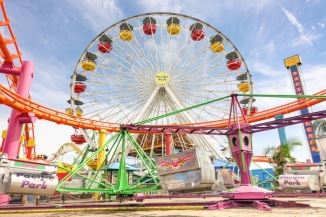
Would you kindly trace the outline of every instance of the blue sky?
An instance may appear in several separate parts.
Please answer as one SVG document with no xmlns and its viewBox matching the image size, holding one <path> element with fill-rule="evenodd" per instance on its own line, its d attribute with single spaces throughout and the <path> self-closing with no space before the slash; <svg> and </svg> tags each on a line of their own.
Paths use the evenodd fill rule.
<svg viewBox="0 0 326 217">
<path fill-rule="evenodd" d="M 34 62 L 36 70 L 31 93 L 34 100 L 50 107 L 62 110 L 67 106 L 66 101 L 69 97 L 69 90 L 70 76 L 79 57 L 90 41 L 103 30 L 115 22 L 130 16 L 147 12 L 163 11 L 183 13 L 204 20 L 217 28 L 227 36 L 238 48 L 246 61 L 253 76 L 255 93 L 271 93 L 290 94 L 294 93 L 289 75 L 283 64 L 283 59 L 294 54 L 300 54 L 303 62 L 302 70 L 307 93 L 313 93 L 325 87 L 326 61 L 326 2 L 321 0 L 282 1 L 252 0 L 232 0 L 224 1 L 208 0 L 204 1 L 192 0 L 175 1 L 169 0 L 154 1 L 146 0 L 131 1 L 99 0 L 11 0 L 5 2 L 12 26 L 23 54 L 23 58 Z M 69 135 L 74 131 L 70 128 L 38 120 L 36 128 L 38 148 L 39 152 L 51 153 L 61 144 L 69 140 Z M 259 154 L 265 146 L 278 144 L 277 130 L 264 133 L 260 133 L 254 136 L 255 153 Z M 287 101 L 261 99 L 257 103 L 260 110 L 287 102 Z M 295 136 L 305 142 L 301 125 L 287 128 L 288 136 Z M 1 106 L 0 127 L 5 128 L 9 110 Z M 296 155 L 301 159 L 307 158 L 308 154 L 306 146 L 296 150 Z M 311 109 L 315 111 L 326 108 L 325 103 Z"/>
</svg>

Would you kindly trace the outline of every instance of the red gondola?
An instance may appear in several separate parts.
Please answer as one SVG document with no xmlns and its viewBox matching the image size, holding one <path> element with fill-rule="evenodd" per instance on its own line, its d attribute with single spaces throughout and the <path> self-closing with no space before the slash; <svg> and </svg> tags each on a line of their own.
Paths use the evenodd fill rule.
<svg viewBox="0 0 326 217">
<path fill-rule="evenodd" d="M 236 70 L 240 68 L 241 66 L 241 60 L 239 59 L 235 59 L 227 61 L 227 68 L 230 70 Z"/>
<path fill-rule="evenodd" d="M 155 34 L 156 30 L 156 20 L 154 18 L 150 17 L 145 17 L 143 21 L 143 30 L 146 35 L 151 35 Z"/>
<path fill-rule="evenodd" d="M 151 35 L 155 34 L 156 30 L 156 25 L 154 24 L 144 24 L 143 26 L 143 30 L 146 35 Z"/>
<path fill-rule="evenodd" d="M 103 35 L 99 38 L 98 46 L 98 50 L 103 53 L 107 53 L 111 51 L 112 49 L 112 42 L 113 42 L 111 37 L 105 34 Z"/>
<path fill-rule="evenodd" d="M 251 114 L 254 114 L 258 112 L 258 107 L 252 107 L 251 110 Z"/>
<path fill-rule="evenodd" d="M 197 41 L 199 41 L 203 39 L 204 38 L 204 34 L 203 30 L 195 30 L 197 31 L 193 31 L 191 34 L 191 36 L 192 40 Z"/>
<path fill-rule="evenodd" d="M 74 92 L 78 94 L 84 92 L 86 89 L 86 84 L 79 82 L 77 83 L 75 83 L 74 88 Z"/>
<path fill-rule="evenodd" d="M 72 135 L 71 136 L 71 141 L 78 145 L 80 145 L 86 142 L 86 139 L 84 135 L 74 134 Z"/>
<path fill-rule="evenodd" d="M 258 112 L 258 108 L 256 107 L 251 107 L 251 110 L 250 115 L 252 115 Z M 247 115 L 248 109 L 249 108 L 243 107 L 242 110 L 245 115 Z"/>
<path fill-rule="evenodd" d="M 197 41 L 199 41 L 203 39 L 204 37 L 203 25 L 200 23 L 195 23 L 191 25 L 189 29 L 191 32 L 191 36 L 192 40 Z"/>
<path fill-rule="evenodd" d="M 98 50 L 102 52 L 103 53 L 107 53 L 111 51 L 112 50 L 112 46 L 111 43 L 107 42 L 99 42 L 98 45 Z"/>
</svg>

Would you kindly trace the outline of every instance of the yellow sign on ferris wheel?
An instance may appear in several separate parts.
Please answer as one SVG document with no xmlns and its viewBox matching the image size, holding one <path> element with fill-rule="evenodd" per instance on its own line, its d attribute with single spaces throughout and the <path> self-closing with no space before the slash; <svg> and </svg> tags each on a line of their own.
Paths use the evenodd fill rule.
<svg viewBox="0 0 326 217">
<path fill-rule="evenodd" d="M 170 78 L 168 73 L 161 71 L 160 71 L 156 73 L 155 78 L 156 84 L 159 86 L 164 86 L 168 83 Z"/>
</svg>

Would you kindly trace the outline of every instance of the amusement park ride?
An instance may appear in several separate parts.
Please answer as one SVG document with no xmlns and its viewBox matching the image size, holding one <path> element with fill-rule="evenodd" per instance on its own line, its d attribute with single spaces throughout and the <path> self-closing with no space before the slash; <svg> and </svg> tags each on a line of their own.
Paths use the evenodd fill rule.
<svg viewBox="0 0 326 217">
<path fill-rule="evenodd" d="M 131 195 L 162 189 L 169 192 L 197 191 L 223 185 L 222 180 L 216 179 L 213 164 L 214 158 L 223 158 L 218 146 L 223 142 L 223 138 L 227 137 L 231 154 L 240 171 L 241 184 L 231 191 L 224 192 L 225 201 L 220 202 L 208 208 L 227 208 L 245 204 L 251 204 L 260 209 L 269 210 L 271 206 L 287 204 L 268 199 L 274 192 L 251 185 L 249 170 L 252 154 L 252 134 L 295 124 L 304 123 L 309 134 L 310 121 L 326 117 L 326 110 L 312 113 L 307 112 L 306 108 L 322 102 L 326 99 L 326 89 L 312 95 L 304 95 L 302 90 L 295 95 L 275 95 L 253 94 L 251 75 L 240 53 L 225 35 L 209 24 L 195 18 L 184 15 L 171 13 L 151 13 L 134 16 L 114 24 L 98 35 L 85 50 L 81 56 L 71 77 L 71 92 L 68 102 L 70 106 L 63 113 L 32 102 L 29 92 L 34 72 L 33 62 L 22 61 L 21 54 L 5 11 L 3 1 L 0 1 L 3 18 L 1 27 L 8 31 L 7 35 L 0 33 L 0 44 L 2 63 L 0 70 L 8 79 L 9 87 L 0 84 L 0 103 L 13 108 L 9 121 L 8 130 L 3 133 L 2 152 L 0 163 L 0 178 L 1 204 L 9 201 L 9 194 L 28 194 L 51 195 L 54 191 L 74 193 L 92 193 L 96 199 L 110 195 Z M 71 137 L 72 143 L 65 144 L 51 158 L 45 159 L 35 154 L 35 142 L 33 130 L 33 124 L 37 118 L 74 127 L 75 132 Z M 257 100 L 253 97 L 269 97 L 292 98 L 296 101 L 260 112 L 253 104 Z M 75 152 L 76 156 L 69 162 L 59 162 L 60 157 L 69 152 Z M 299 110 L 304 110 L 301 115 L 272 120 L 275 116 L 288 114 Z M 293 76 L 298 70 L 298 62 L 287 62 Z M 313 147 L 312 158 L 318 160 L 318 149 L 316 144 L 309 143 Z M 320 166 L 326 168 L 323 161 Z"/>
</svg>

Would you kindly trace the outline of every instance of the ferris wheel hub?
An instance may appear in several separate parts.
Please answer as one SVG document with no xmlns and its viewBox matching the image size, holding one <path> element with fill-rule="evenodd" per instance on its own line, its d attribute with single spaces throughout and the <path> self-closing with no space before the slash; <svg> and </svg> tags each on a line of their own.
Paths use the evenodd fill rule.
<svg viewBox="0 0 326 217">
<path fill-rule="evenodd" d="M 166 86 L 168 83 L 170 79 L 170 78 L 169 74 L 163 71 L 160 71 L 156 73 L 155 76 L 155 80 L 157 85 L 161 87 Z"/>
</svg>

